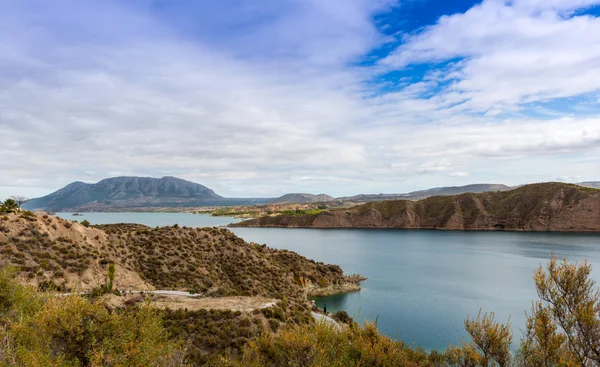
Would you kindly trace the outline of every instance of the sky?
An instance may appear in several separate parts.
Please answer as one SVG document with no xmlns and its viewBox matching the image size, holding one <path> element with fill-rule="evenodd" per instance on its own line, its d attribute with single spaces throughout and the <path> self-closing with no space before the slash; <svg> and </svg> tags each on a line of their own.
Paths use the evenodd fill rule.
<svg viewBox="0 0 600 367">
<path fill-rule="evenodd" d="M 600 0 L 486 0 L 482 1 L 412 0 L 94 0 L 0 0 L 0 198 L 15 194 L 33 197 L 45 195 L 73 181 L 95 182 L 110 176 L 174 176 L 200 183 L 227 197 L 272 197 L 291 192 L 325 193 L 336 196 L 364 193 L 398 193 L 433 187 L 485 183 L 519 184 L 548 181 L 570 182 L 600 180 Z"/>
</svg>

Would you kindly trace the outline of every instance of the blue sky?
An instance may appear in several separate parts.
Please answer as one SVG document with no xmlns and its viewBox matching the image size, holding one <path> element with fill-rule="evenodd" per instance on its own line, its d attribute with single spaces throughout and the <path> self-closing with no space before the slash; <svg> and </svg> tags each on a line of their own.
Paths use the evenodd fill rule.
<svg viewBox="0 0 600 367">
<path fill-rule="evenodd" d="M 516 0 L 508 1 L 374 0 L 150 1 L 0 0 L 0 197 L 16 194 L 35 196 L 46 194 L 76 180 L 91 182 L 116 175 L 161 176 L 172 175 L 205 184 L 224 196 L 274 196 L 289 192 L 327 193 L 333 195 L 403 192 L 430 187 L 489 182 L 512 185 L 553 180 L 572 181 L 600 180 L 600 0 Z"/>
</svg>

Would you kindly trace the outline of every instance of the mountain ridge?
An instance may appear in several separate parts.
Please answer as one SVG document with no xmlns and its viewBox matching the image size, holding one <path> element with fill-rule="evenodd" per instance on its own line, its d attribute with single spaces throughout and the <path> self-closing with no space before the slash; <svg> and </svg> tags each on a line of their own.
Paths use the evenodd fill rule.
<svg viewBox="0 0 600 367">
<path fill-rule="evenodd" d="M 334 206 L 346 206 L 358 203 L 393 200 L 419 200 L 433 196 L 502 191 L 510 190 L 516 188 L 501 184 L 473 184 L 461 186 L 447 186 L 396 194 L 363 194 L 335 198 L 327 194 L 289 193 L 277 198 L 228 198 L 218 195 L 211 189 L 203 185 L 171 176 L 165 176 L 161 178 L 130 176 L 119 176 L 100 180 L 96 183 L 87 183 L 80 181 L 75 181 L 48 195 L 32 199 L 23 205 L 24 209 L 54 211 L 79 211 L 144 210 L 223 206 L 257 205 L 266 204 L 289 204 L 334 203 Z M 587 181 L 576 184 L 585 187 L 600 188 L 600 181 Z"/>
</svg>

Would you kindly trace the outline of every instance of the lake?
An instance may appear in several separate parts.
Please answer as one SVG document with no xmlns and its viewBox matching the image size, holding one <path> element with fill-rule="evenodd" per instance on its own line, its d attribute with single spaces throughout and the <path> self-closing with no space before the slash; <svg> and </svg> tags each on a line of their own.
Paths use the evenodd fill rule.
<svg viewBox="0 0 600 367">
<path fill-rule="evenodd" d="M 360 292 L 316 299 L 321 308 L 326 305 L 329 312 L 344 310 L 357 319 L 378 320 L 378 327 L 382 332 L 427 349 L 443 349 L 451 343 L 459 343 L 466 334 L 462 323 L 467 316 L 476 316 L 480 308 L 494 312 L 497 320 L 506 321 L 510 316 L 516 347 L 525 323 L 525 315 L 536 296 L 532 275 L 536 268 L 547 263 L 552 254 L 574 261 L 588 259 L 595 269 L 593 275 L 596 280 L 600 279 L 600 235 L 588 234 L 497 232 L 475 232 L 419 230 L 361 229 L 322 229 L 240 228 L 232 228 L 233 232 L 247 241 L 264 243 L 273 248 L 288 249 L 315 260 L 340 265 L 347 274 L 357 273 L 367 277 Z M 215 226 L 231 223 L 234 218 L 178 213 L 84 213 L 79 218 L 66 213 L 59 213 L 64 218 L 81 220 L 86 219 L 94 224 L 122 222 L 132 222 L 150 225 Z"/>
<path fill-rule="evenodd" d="M 86 220 L 93 224 L 133 223 L 146 225 L 151 227 L 162 226 L 170 226 L 176 224 L 189 227 L 206 227 L 223 226 L 241 220 L 231 217 L 214 217 L 208 214 L 176 213 L 150 212 L 132 213 L 134 212 L 118 213 L 78 213 L 82 215 L 75 216 L 71 213 L 58 212 L 57 216 L 70 220 L 76 220 L 80 222 Z"/>
</svg>

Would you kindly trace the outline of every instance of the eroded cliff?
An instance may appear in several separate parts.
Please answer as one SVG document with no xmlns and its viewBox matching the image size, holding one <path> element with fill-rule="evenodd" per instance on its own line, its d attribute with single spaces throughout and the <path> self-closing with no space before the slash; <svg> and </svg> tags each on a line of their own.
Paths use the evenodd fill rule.
<svg viewBox="0 0 600 367">
<path fill-rule="evenodd" d="M 315 215 L 264 217 L 238 223 L 232 226 L 249 227 L 296 227 L 319 228 L 407 228 L 465 230 L 557 231 L 600 232 L 600 190 L 555 182 L 527 185 L 508 191 L 477 193 L 466 193 L 461 195 L 432 197 L 418 201 L 396 200 L 368 203 L 347 209 L 326 211 Z"/>
</svg>

